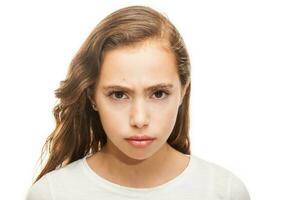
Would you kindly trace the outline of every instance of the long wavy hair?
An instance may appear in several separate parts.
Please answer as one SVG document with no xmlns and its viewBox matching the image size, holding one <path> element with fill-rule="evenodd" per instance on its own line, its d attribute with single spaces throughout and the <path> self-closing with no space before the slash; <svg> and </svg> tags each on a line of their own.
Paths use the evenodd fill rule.
<svg viewBox="0 0 300 200">
<path fill-rule="evenodd" d="M 53 111 L 56 123 L 56 127 L 47 138 L 42 150 L 40 157 L 42 166 L 43 158 L 46 154 L 48 160 L 33 183 L 39 180 L 42 176 L 51 171 L 62 167 L 72 162 L 82 158 L 88 154 L 92 154 L 100 150 L 107 143 L 107 137 L 102 125 L 98 112 L 92 109 L 92 105 L 88 97 L 90 91 L 94 91 L 103 60 L 104 53 L 115 48 L 127 46 L 133 46 L 149 39 L 161 39 L 161 41 L 167 41 L 168 47 L 176 57 L 177 69 L 182 87 L 189 83 L 184 97 L 178 111 L 177 118 L 171 134 L 167 141 L 171 146 L 182 153 L 190 155 L 189 124 L 189 109 L 190 89 L 191 85 L 190 80 L 190 60 L 183 40 L 179 33 L 173 24 L 169 21 L 167 17 L 152 8 L 145 6 L 128 6 L 111 13 L 101 21 L 95 27 L 79 49 L 70 63 L 66 78 L 60 82 L 59 88 L 55 90 L 55 95 L 58 99 L 58 103 L 54 106 Z"/>
</svg>

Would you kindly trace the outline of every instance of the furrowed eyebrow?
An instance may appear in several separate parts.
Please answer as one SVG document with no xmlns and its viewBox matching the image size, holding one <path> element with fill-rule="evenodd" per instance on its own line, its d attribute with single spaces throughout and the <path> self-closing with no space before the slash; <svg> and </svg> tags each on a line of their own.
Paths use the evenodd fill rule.
<svg viewBox="0 0 300 200">
<path fill-rule="evenodd" d="M 157 84 L 149 87 L 144 89 L 146 90 L 144 91 L 151 91 L 157 89 L 170 89 L 174 87 L 174 85 L 170 84 L 160 83 L 162 84 Z M 125 86 L 117 85 L 110 85 L 106 86 L 101 87 L 105 90 L 115 89 L 116 90 L 125 90 L 131 92 L 133 92 L 133 90 Z"/>
</svg>

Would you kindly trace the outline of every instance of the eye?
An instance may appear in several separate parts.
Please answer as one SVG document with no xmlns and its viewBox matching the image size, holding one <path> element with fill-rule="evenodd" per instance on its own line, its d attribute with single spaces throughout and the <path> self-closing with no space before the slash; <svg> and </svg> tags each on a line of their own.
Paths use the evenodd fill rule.
<svg viewBox="0 0 300 200">
<path fill-rule="evenodd" d="M 125 94 L 121 91 L 114 91 L 110 92 L 108 96 L 115 96 L 116 98 L 114 99 L 122 99 L 122 96 Z"/>
<path fill-rule="evenodd" d="M 127 97 L 123 98 L 121 97 L 124 97 L 124 92 L 122 91 L 111 91 L 108 95 L 108 96 L 114 98 L 112 99 L 119 100 L 124 99 Z M 169 92 L 162 90 L 158 90 L 153 93 L 153 94 L 155 97 L 155 99 L 162 99 L 166 98 L 169 94 Z M 166 97 L 161 97 L 165 94 Z"/>
<path fill-rule="evenodd" d="M 154 92 L 154 94 L 157 98 L 158 96 L 158 99 L 164 99 L 162 98 L 161 97 L 164 93 L 166 97 L 167 96 L 170 94 L 168 92 L 161 90 L 156 90 L 158 91 Z"/>
</svg>

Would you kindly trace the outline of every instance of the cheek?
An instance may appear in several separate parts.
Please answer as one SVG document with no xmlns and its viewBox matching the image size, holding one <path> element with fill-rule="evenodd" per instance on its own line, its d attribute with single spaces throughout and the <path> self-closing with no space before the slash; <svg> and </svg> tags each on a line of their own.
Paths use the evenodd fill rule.
<svg viewBox="0 0 300 200">
<path fill-rule="evenodd" d="M 98 103 L 99 107 L 99 114 L 104 130 L 108 136 L 115 136 L 119 133 L 118 137 L 122 136 L 126 137 L 131 130 L 129 122 L 130 112 L 130 103 L 116 103 L 110 102 L 106 99 L 99 99 Z M 176 98 L 174 96 L 165 101 L 159 102 L 150 102 L 146 109 L 148 113 L 150 118 L 149 125 L 149 131 L 153 134 L 162 136 L 163 135 L 168 136 L 166 135 L 170 134 L 175 124 L 178 110 L 178 106 Z"/>
<path fill-rule="evenodd" d="M 161 109 L 155 113 L 152 114 L 152 125 L 156 130 L 157 128 L 157 132 L 161 134 L 171 134 L 171 132 L 174 126 L 176 121 L 177 115 L 178 110 L 176 105 L 174 104 L 166 106 L 162 109 Z"/>
<path fill-rule="evenodd" d="M 110 103 L 106 102 L 106 101 L 102 99 L 98 101 L 99 109 L 98 107 L 98 112 L 103 128 L 105 132 L 108 136 L 117 136 L 118 132 L 119 134 L 121 130 L 125 130 L 124 129 L 127 124 L 126 119 L 126 115 L 122 109 L 118 108 Z"/>
</svg>

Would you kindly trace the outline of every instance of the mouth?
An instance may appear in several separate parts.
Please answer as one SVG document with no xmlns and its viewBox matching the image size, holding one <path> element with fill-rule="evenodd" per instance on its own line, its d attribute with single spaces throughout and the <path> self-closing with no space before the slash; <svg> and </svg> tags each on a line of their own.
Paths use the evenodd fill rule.
<svg viewBox="0 0 300 200">
<path fill-rule="evenodd" d="M 133 147 L 138 148 L 144 148 L 150 145 L 155 139 L 155 138 L 153 139 L 146 139 L 142 140 L 130 139 L 126 139 L 128 143 L 132 145 Z"/>
<path fill-rule="evenodd" d="M 147 141 L 156 139 L 156 138 L 145 135 L 134 135 L 136 136 L 132 136 L 128 138 L 124 138 L 127 140 L 142 141 Z"/>
</svg>

